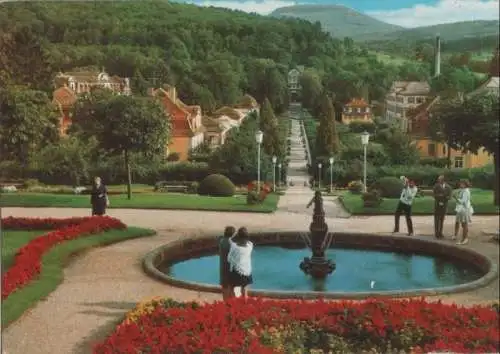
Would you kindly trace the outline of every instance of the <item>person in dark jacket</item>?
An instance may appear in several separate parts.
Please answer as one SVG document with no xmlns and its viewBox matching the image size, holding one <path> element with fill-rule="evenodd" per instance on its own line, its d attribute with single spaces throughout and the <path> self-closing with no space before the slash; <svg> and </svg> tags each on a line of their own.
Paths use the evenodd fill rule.
<svg viewBox="0 0 500 354">
<path fill-rule="evenodd" d="M 220 275 L 220 284 L 222 291 L 223 299 L 226 300 L 234 296 L 233 289 L 229 281 L 229 268 L 228 255 L 230 247 L 229 239 L 236 233 L 236 229 L 232 226 L 227 226 L 224 231 L 224 235 L 219 237 L 218 241 L 219 253 Z"/>
<path fill-rule="evenodd" d="M 92 215 L 95 216 L 95 215 L 100 216 L 105 215 L 106 209 L 109 205 L 109 200 L 107 192 L 107 188 L 102 184 L 100 177 L 95 177 L 93 187 L 91 193 L 91 197 Z"/>
<path fill-rule="evenodd" d="M 433 188 L 433 195 L 435 200 L 434 209 L 434 215 L 435 237 L 439 239 L 443 238 L 443 227 L 446 214 L 447 210 L 448 202 L 451 198 L 452 190 L 450 186 L 445 182 L 444 176 L 440 175 L 438 178 L 436 183 Z"/>
</svg>

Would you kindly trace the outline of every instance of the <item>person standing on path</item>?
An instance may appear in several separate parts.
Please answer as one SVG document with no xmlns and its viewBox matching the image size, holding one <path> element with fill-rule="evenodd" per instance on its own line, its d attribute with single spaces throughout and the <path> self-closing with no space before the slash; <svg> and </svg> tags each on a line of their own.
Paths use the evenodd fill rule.
<svg viewBox="0 0 500 354">
<path fill-rule="evenodd" d="M 236 234 L 229 239 L 230 247 L 228 257 L 229 267 L 230 265 L 229 279 L 230 285 L 233 289 L 237 287 L 241 287 L 241 294 L 245 300 L 248 296 L 248 286 L 253 283 L 252 270 L 252 264 L 251 257 L 253 249 L 253 244 L 250 240 L 248 231 L 245 227 L 241 227 Z"/>
<path fill-rule="evenodd" d="M 411 220 L 412 204 L 414 199 L 416 195 L 418 190 L 414 182 L 403 176 L 400 179 L 404 181 L 404 185 L 397 208 L 395 214 L 395 224 L 393 233 L 398 233 L 399 229 L 400 217 L 403 212 L 405 215 L 407 226 L 409 236 L 413 236 L 414 233 L 412 219 Z"/>
<path fill-rule="evenodd" d="M 227 226 L 224 231 L 224 235 L 218 238 L 218 244 L 219 253 L 220 275 L 220 285 L 222 289 L 223 301 L 235 296 L 234 295 L 233 290 L 229 282 L 229 267 L 228 256 L 230 248 L 230 244 L 229 239 L 235 234 L 236 230 L 233 226 Z"/>
<path fill-rule="evenodd" d="M 454 197 L 456 201 L 456 217 L 454 235 L 452 238 L 454 241 L 457 237 L 461 225 L 462 227 L 462 237 L 461 241 L 457 242 L 457 245 L 464 245 L 468 243 L 468 233 L 469 227 L 468 227 L 472 220 L 471 218 L 474 211 L 471 202 L 471 194 L 469 188 L 470 184 L 469 184 L 468 180 L 461 180 L 459 184 L 459 188 L 458 192 Z"/>
<path fill-rule="evenodd" d="M 106 211 L 106 207 L 109 207 L 109 200 L 108 196 L 107 189 L 102 183 L 100 177 L 95 177 L 93 187 L 91 192 L 91 196 L 92 216 L 100 216 L 105 215 Z"/>
<path fill-rule="evenodd" d="M 433 195 L 435 200 L 434 211 L 434 216 L 435 236 L 438 240 L 443 238 L 443 230 L 444 220 L 446 216 L 448 202 L 451 196 L 452 191 L 450 186 L 446 183 L 443 175 L 439 176 L 435 185 L 433 189 Z"/>
</svg>

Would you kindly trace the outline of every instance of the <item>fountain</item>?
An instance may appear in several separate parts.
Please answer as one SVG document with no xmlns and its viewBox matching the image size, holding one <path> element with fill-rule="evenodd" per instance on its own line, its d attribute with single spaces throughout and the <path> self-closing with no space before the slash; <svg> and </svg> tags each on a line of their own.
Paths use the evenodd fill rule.
<svg viewBox="0 0 500 354">
<path fill-rule="evenodd" d="M 305 257 L 300 264 L 300 269 L 305 273 L 316 279 L 321 279 L 325 278 L 335 270 L 336 266 L 333 261 L 325 257 L 325 250 L 329 248 L 333 238 L 333 234 L 328 233 L 328 226 L 325 221 L 325 215 L 322 196 L 320 191 L 316 191 L 314 196 L 306 207 L 310 207 L 314 203 L 313 217 L 310 226 L 310 236 L 306 235 L 302 235 L 304 239 L 306 246 L 310 247 L 312 253 L 312 257 Z"/>
</svg>

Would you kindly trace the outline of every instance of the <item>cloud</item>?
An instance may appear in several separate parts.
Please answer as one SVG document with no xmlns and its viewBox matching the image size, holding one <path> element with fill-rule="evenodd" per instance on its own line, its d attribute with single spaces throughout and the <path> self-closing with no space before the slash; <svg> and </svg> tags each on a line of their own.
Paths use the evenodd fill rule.
<svg viewBox="0 0 500 354">
<path fill-rule="evenodd" d="M 499 0 L 440 0 L 436 5 L 430 5 L 418 4 L 410 8 L 382 11 L 370 11 L 366 14 L 385 22 L 410 28 L 414 27 L 456 22 L 478 20 L 499 20 Z"/>
<path fill-rule="evenodd" d="M 244 1 L 240 2 L 236 1 L 216 0 L 210 1 L 187 1 L 200 6 L 207 6 L 222 7 L 234 10 L 239 10 L 250 13 L 253 12 L 263 15 L 267 15 L 279 8 L 287 6 L 291 6 L 296 5 L 295 1 L 278 0 L 250 1 Z"/>
</svg>

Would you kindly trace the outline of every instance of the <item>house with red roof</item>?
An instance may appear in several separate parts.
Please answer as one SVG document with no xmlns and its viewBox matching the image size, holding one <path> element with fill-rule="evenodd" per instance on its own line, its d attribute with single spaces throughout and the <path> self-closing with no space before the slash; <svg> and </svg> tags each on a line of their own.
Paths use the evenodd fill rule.
<svg viewBox="0 0 500 354">
<path fill-rule="evenodd" d="M 187 105 L 180 100 L 177 96 L 176 87 L 167 85 L 163 88 L 155 89 L 150 89 L 150 95 L 160 99 L 166 111 L 169 115 L 171 119 L 171 139 L 167 148 L 169 154 L 174 153 L 178 153 L 180 161 L 186 161 L 189 156 L 189 152 L 201 145 L 204 141 L 205 128 L 202 122 L 202 111 L 200 106 L 194 105 Z"/>
</svg>

